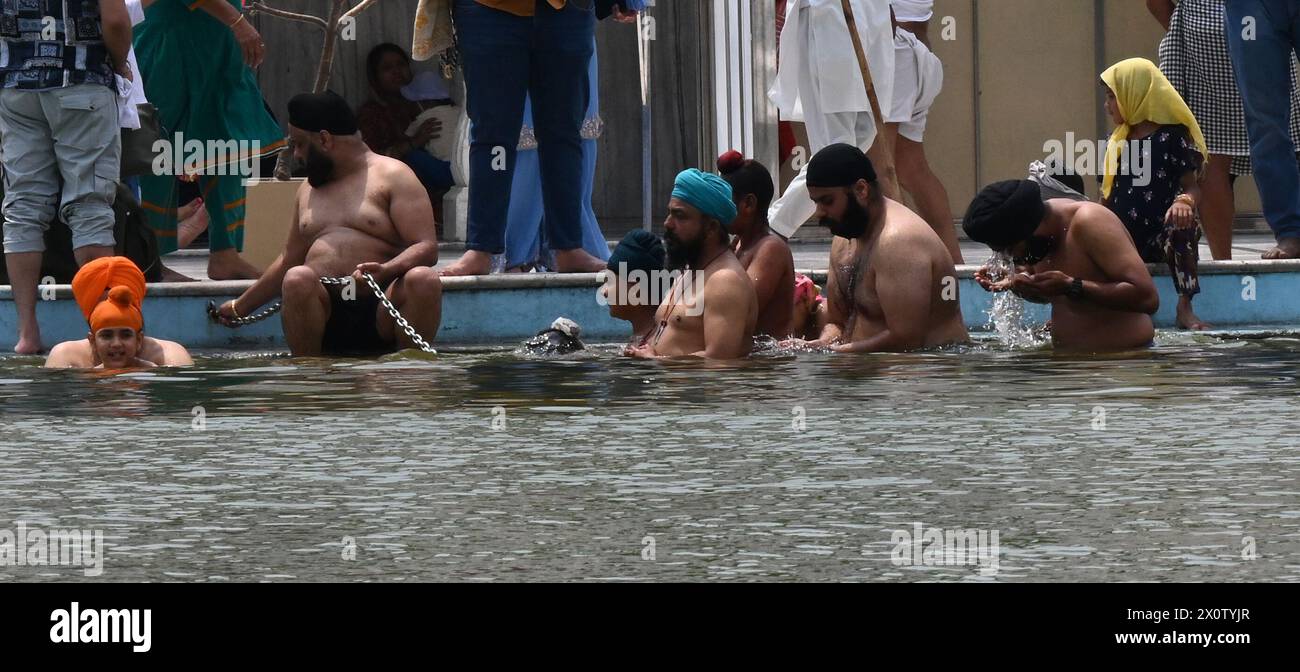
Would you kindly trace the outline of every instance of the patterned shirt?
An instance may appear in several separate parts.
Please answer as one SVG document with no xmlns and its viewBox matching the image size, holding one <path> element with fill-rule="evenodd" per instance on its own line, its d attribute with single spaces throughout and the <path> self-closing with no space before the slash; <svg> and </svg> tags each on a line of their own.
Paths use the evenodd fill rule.
<svg viewBox="0 0 1300 672">
<path fill-rule="evenodd" d="M 1120 170 L 1114 181 L 1111 193 L 1106 205 L 1118 216 L 1133 237 L 1139 250 L 1162 235 L 1165 229 L 1165 216 L 1177 196 L 1183 193 L 1182 181 L 1185 175 L 1199 171 L 1203 157 L 1183 125 L 1164 125 L 1139 142 L 1142 154 L 1141 165 L 1128 171 Z M 1151 180 L 1146 184 L 1137 184 L 1133 172 L 1146 173 L 1137 177 Z"/>
<path fill-rule="evenodd" d="M 30 90 L 48 90 L 88 83 L 116 88 L 109 54 L 103 38 L 98 0 L 0 0 L 0 87 Z"/>
</svg>

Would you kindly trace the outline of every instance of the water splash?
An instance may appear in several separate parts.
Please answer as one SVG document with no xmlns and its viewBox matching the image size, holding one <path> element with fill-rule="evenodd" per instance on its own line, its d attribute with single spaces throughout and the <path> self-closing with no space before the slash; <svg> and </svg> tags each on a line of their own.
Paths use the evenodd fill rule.
<svg viewBox="0 0 1300 672">
<path fill-rule="evenodd" d="M 1025 301 L 1011 292 L 999 292 L 993 294 L 992 307 L 988 314 L 987 329 L 997 334 L 999 342 L 1005 347 L 1013 350 L 1034 349 L 1044 347 L 1050 343 L 1050 335 L 1046 324 L 1027 321 L 1025 314 Z M 1015 272 L 1013 263 L 1007 254 L 995 252 L 985 263 L 984 267 L 993 278 L 1004 277 Z"/>
</svg>

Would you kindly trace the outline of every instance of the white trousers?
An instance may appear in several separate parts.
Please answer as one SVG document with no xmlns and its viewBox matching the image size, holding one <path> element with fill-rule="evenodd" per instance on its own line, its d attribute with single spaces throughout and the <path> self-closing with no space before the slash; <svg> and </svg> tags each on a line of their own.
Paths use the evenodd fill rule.
<svg viewBox="0 0 1300 672">
<path fill-rule="evenodd" d="M 844 143 L 854 145 L 866 152 L 874 142 L 877 131 L 872 111 L 825 113 L 819 108 L 820 92 L 823 87 L 845 86 L 843 81 L 822 81 L 818 72 L 812 72 L 813 58 L 803 58 L 801 64 L 799 95 L 803 108 L 806 129 L 810 146 L 805 162 L 818 151 L 832 144 Z M 769 208 L 769 222 L 772 230 L 788 238 L 815 213 L 816 207 L 809 197 L 806 185 L 806 162 L 785 191 Z M 813 22 L 805 19 L 802 23 L 802 45 L 812 45 Z M 853 85 L 861 86 L 860 80 Z"/>
</svg>

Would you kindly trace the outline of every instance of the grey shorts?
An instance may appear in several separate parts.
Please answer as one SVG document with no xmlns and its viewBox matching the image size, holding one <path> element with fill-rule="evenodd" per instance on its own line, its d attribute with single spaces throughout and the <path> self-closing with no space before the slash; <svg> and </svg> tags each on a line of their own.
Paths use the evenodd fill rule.
<svg viewBox="0 0 1300 672">
<path fill-rule="evenodd" d="M 74 248 L 114 245 L 114 215 L 112 207 L 119 177 L 120 143 L 116 92 L 102 85 L 85 84 L 51 90 L 39 91 L 0 89 L 0 137 L 2 143 L 5 193 L 3 235 L 4 249 L 6 253 L 44 252 L 44 233 L 57 214 L 71 229 Z"/>
</svg>

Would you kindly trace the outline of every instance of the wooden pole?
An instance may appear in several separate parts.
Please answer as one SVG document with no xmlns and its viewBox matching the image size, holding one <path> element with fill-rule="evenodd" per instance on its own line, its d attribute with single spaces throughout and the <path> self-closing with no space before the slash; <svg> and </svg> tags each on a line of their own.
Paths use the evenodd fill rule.
<svg viewBox="0 0 1300 672">
<path fill-rule="evenodd" d="M 637 31 L 639 66 L 640 64 L 642 141 L 642 228 L 647 231 L 653 231 L 652 215 L 652 148 L 653 120 L 650 99 L 650 42 L 647 38 L 646 27 L 646 11 L 638 13 L 636 27 Z"/>
<path fill-rule="evenodd" d="M 901 200 L 901 193 L 897 178 L 893 138 L 887 131 L 882 110 L 879 103 L 863 45 L 860 38 L 850 0 L 841 0 L 842 8 L 863 80 L 877 130 L 876 140 L 868 153 L 876 169 L 884 196 L 896 200 Z"/>
<path fill-rule="evenodd" d="M 344 20 L 353 20 L 357 15 L 376 4 L 379 0 L 361 0 L 353 6 L 349 0 L 332 0 L 332 5 L 327 19 L 312 15 L 291 12 L 272 7 L 259 0 L 250 5 L 250 15 L 264 14 L 290 20 L 312 24 L 323 29 L 323 38 L 320 58 L 316 75 L 312 88 L 312 92 L 319 93 L 327 89 L 330 81 L 340 32 L 344 27 Z M 290 179 L 293 166 L 291 152 L 281 151 L 278 155 L 273 177 L 278 180 L 286 180 Z"/>
</svg>

